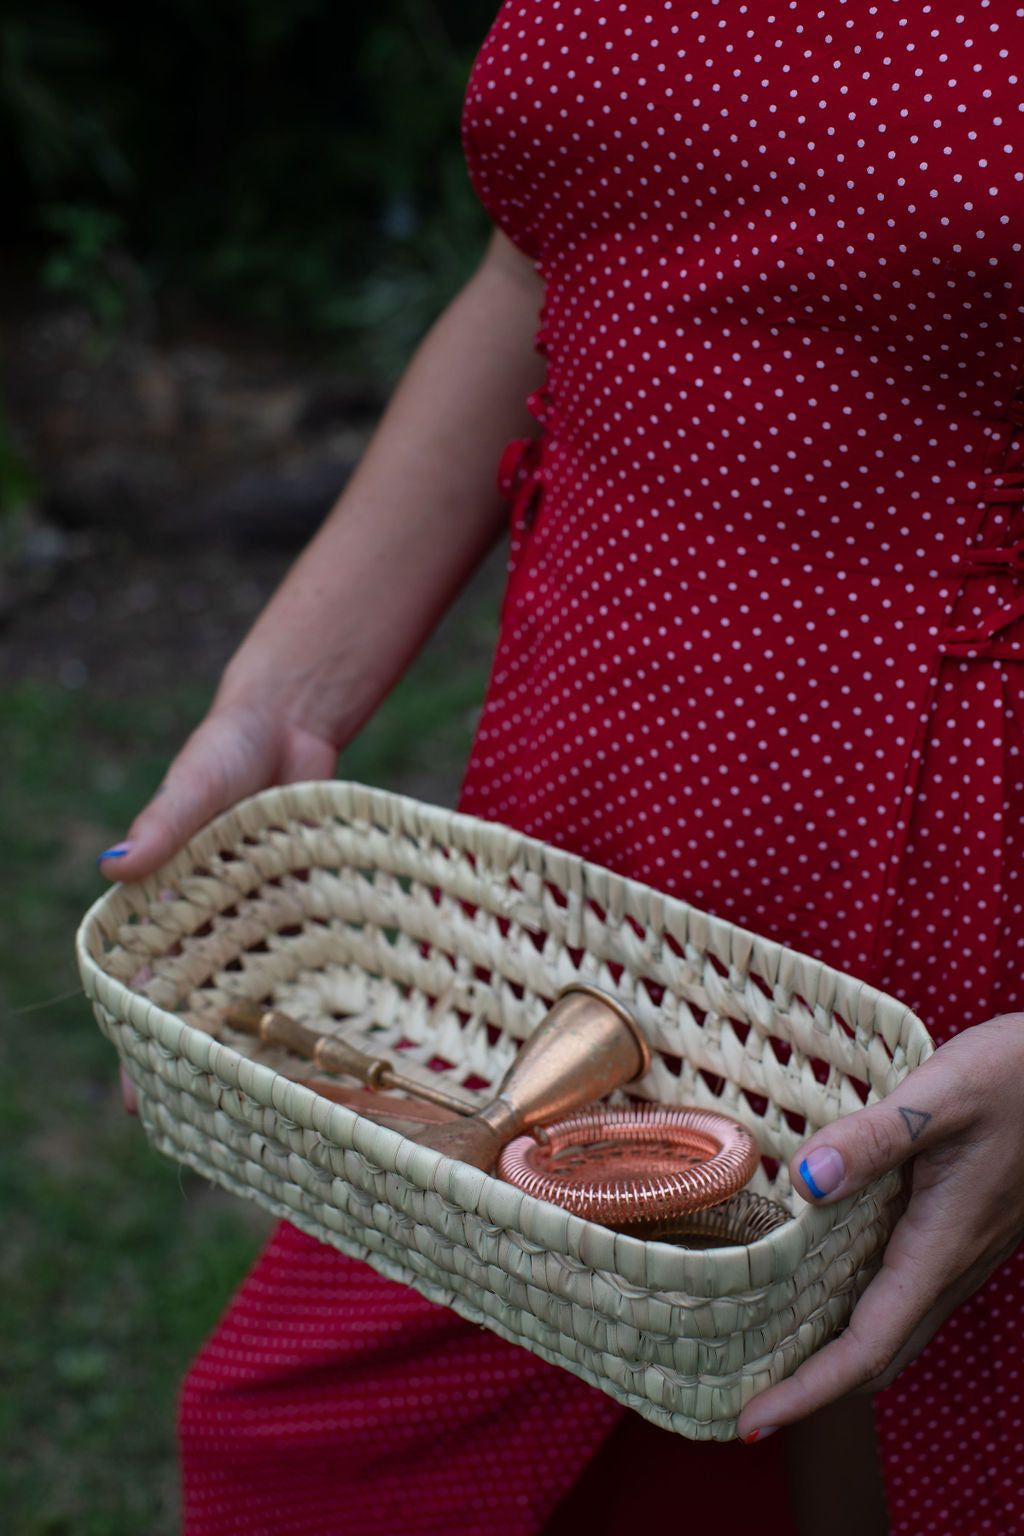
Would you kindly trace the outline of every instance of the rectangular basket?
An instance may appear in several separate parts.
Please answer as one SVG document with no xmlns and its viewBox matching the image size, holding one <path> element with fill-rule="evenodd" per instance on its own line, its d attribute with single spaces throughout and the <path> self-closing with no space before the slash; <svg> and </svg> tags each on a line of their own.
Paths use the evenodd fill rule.
<svg viewBox="0 0 1024 1536">
<path fill-rule="evenodd" d="M 731 1439 L 743 1404 L 796 1366 L 842 1327 L 878 1262 L 901 1203 L 900 1179 L 893 1173 L 861 1195 L 820 1211 L 801 1202 L 788 1181 L 787 1160 L 814 1129 L 887 1093 L 933 1049 L 922 1022 L 891 998 L 824 965 L 510 829 L 353 784 L 332 781 L 265 791 L 218 818 L 155 876 L 109 891 L 85 916 L 77 940 L 83 986 L 136 1087 L 148 1139 L 163 1152 L 463 1316 L 571 1371 L 659 1425 L 696 1439 Z M 612 992 L 633 1014 L 651 1046 L 652 1069 L 630 1092 L 653 1100 L 720 1109 L 747 1124 L 759 1142 L 763 1162 L 752 1188 L 788 1206 L 794 1219 L 751 1245 L 702 1252 L 615 1234 L 404 1138 L 295 1082 L 317 1069 L 224 1028 L 219 1011 L 233 998 L 261 1000 L 400 1062 L 401 1069 L 482 1102 L 562 987 L 577 980 Z"/>
</svg>

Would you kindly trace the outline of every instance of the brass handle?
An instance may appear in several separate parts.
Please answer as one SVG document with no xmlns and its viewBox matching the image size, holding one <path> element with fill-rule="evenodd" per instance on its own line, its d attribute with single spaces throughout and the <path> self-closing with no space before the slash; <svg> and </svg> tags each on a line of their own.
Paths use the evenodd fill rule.
<svg viewBox="0 0 1024 1536">
<path fill-rule="evenodd" d="M 388 1058 L 373 1056 L 334 1036 L 322 1033 L 281 1010 L 240 998 L 224 1008 L 220 1016 L 229 1027 L 256 1037 L 268 1045 L 288 1049 L 313 1061 L 323 1070 L 353 1076 L 371 1089 L 394 1088 L 411 1096 L 466 1116 L 473 1114 L 474 1106 L 461 1098 L 397 1072 Z"/>
</svg>

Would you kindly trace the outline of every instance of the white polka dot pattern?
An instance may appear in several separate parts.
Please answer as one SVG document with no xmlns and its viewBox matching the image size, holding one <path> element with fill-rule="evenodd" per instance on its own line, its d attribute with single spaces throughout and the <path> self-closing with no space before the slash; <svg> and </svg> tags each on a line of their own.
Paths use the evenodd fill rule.
<svg viewBox="0 0 1024 1536">
<path fill-rule="evenodd" d="M 282 1223 L 190 1373 L 181 1401 L 185 1536 L 465 1536 L 560 1536 L 577 1529 L 608 1536 L 622 1528 L 622 1499 L 602 1499 L 600 1486 L 574 1490 L 572 1519 L 562 1515 L 560 1502 L 623 1412 L 616 1402 L 555 1367 L 396 1284 Z M 736 1446 L 691 1443 L 632 1416 L 628 1439 L 606 1455 L 604 1473 L 628 1488 L 627 1508 L 650 1529 L 668 1529 L 678 1514 L 678 1487 L 687 1487 L 687 1512 L 700 1524 L 710 1524 L 719 1514 L 719 1489 Z M 784 1463 L 776 1440 L 741 1453 L 746 1477 L 732 1499 L 742 1530 L 758 1529 L 759 1536 L 797 1536 L 786 1506 Z"/>
<path fill-rule="evenodd" d="M 613 1402 L 528 1352 L 506 1343 L 284 1224 L 239 1292 L 186 1382 L 181 1408 L 186 1530 L 192 1536 L 433 1536 L 458 1528 L 476 1535 L 530 1536 L 570 1486 L 577 1468 L 591 1456 L 621 1411 Z"/>
<path fill-rule="evenodd" d="M 534 399 L 543 442 L 505 469 L 514 514 L 510 582 L 496 664 L 465 787 L 464 807 L 554 841 L 859 974 L 906 999 L 938 1037 L 1023 1002 L 1024 892 L 1021 882 L 1024 611 L 1024 9 L 1008 0 L 961 8 L 908 0 L 784 0 L 766 7 L 720 1 L 508 0 L 487 40 L 466 95 L 465 138 L 475 184 L 496 220 L 536 262 L 547 288 L 540 344 L 549 361 L 546 389 Z M 1024 1519 L 1020 1346 L 1011 1329 L 1024 1301 L 1024 1265 L 1017 1259 L 943 1330 L 941 1341 L 880 1400 L 894 1533 L 1006 1531 Z"/>
</svg>

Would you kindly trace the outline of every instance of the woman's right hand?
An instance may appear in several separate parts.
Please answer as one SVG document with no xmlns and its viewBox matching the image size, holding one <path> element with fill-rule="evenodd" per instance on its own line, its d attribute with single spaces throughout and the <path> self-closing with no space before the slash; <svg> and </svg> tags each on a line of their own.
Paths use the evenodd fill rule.
<svg viewBox="0 0 1024 1536">
<path fill-rule="evenodd" d="M 276 720 L 256 709 L 235 705 L 229 708 L 213 708 L 176 756 L 159 791 L 134 820 L 124 842 L 100 857 L 100 871 L 113 880 L 140 879 L 167 861 L 205 822 L 251 793 L 281 783 L 333 777 L 338 750 L 332 742 L 288 721 Z M 139 1110 L 134 1085 L 121 1068 L 121 1091 L 125 1110 L 132 1115 Z"/>
<path fill-rule="evenodd" d="M 237 703 L 213 709 L 195 730 L 171 764 L 162 787 L 133 821 L 123 841 L 99 857 L 101 873 L 113 880 L 136 880 L 162 865 L 210 819 L 248 795 L 277 784 L 333 777 L 338 749 L 331 740 L 257 707 Z"/>
</svg>

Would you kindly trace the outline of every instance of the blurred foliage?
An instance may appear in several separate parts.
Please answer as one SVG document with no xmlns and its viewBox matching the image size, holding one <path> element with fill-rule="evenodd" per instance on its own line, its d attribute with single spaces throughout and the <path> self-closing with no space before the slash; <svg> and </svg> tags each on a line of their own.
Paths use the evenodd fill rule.
<svg viewBox="0 0 1024 1536">
<path fill-rule="evenodd" d="M 48 282 L 85 302 L 104 325 L 119 322 L 129 303 L 123 273 L 133 269 L 158 302 L 187 295 L 202 306 L 306 334 L 334 349 L 352 344 L 372 327 L 384 350 L 366 359 L 390 373 L 406 344 L 463 278 L 479 254 L 487 226 L 464 175 L 458 131 L 461 100 L 473 56 L 497 8 L 495 0 L 380 0 L 372 7 L 349 7 L 323 0 L 167 0 L 129 9 L 101 0 L 7 0 L 0 15 L 0 157 L 8 237 L 30 253 Z"/>
<path fill-rule="evenodd" d="M 31 497 L 35 488 L 33 476 L 16 445 L 3 408 L 2 395 L 0 395 L 0 518 L 16 514 Z"/>
<path fill-rule="evenodd" d="M 27 683 L 0 694 L 0 961 L 0 1205 L 4 1212 L 4 1242 L 0 1250 L 0 1510 L 0 1528 L 22 1536 L 173 1536 L 179 1531 L 173 1426 L 177 1380 L 256 1252 L 269 1223 L 263 1214 L 147 1149 L 139 1125 L 120 1109 L 114 1053 L 97 1028 L 78 984 L 71 941 L 77 922 L 105 886 L 94 865 L 98 851 L 116 841 L 163 777 L 168 757 L 209 704 L 201 688 L 169 685 L 156 696 L 118 697 Z M 341 760 L 343 774 L 452 804 L 485 684 L 495 604 L 491 596 L 457 610 Z"/>
<path fill-rule="evenodd" d="M 123 234 L 122 220 L 115 214 L 93 205 L 53 204 L 43 209 L 42 224 L 56 236 L 56 244 L 42 267 L 43 282 L 52 290 L 66 293 L 84 304 L 90 310 L 101 337 L 114 332 L 126 318 L 128 303 L 124 285 L 117 271 L 118 246 Z"/>
<path fill-rule="evenodd" d="M 0 562 L 9 558 L 19 550 L 25 514 L 37 489 L 35 479 L 14 438 L 3 403 L 2 389 L 0 391 Z"/>
<path fill-rule="evenodd" d="M 71 940 L 76 923 L 100 887 L 94 855 L 164 771 L 167 738 L 198 713 L 202 701 L 191 697 L 128 705 L 63 690 L 23 686 L 0 695 L 0 863 L 6 873 L 0 896 L 0 1199 L 5 1215 L 5 1243 L 0 1254 L 0 1431 L 5 1449 L 0 1468 L 2 1527 L 23 1536 L 170 1536 L 176 1528 L 171 1430 L 176 1379 L 254 1251 L 260 1236 L 245 1208 L 210 1202 L 202 1185 L 143 1152 L 138 1126 L 120 1111 L 111 1049 L 94 1027 L 78 990 Z"/>
</svg>

